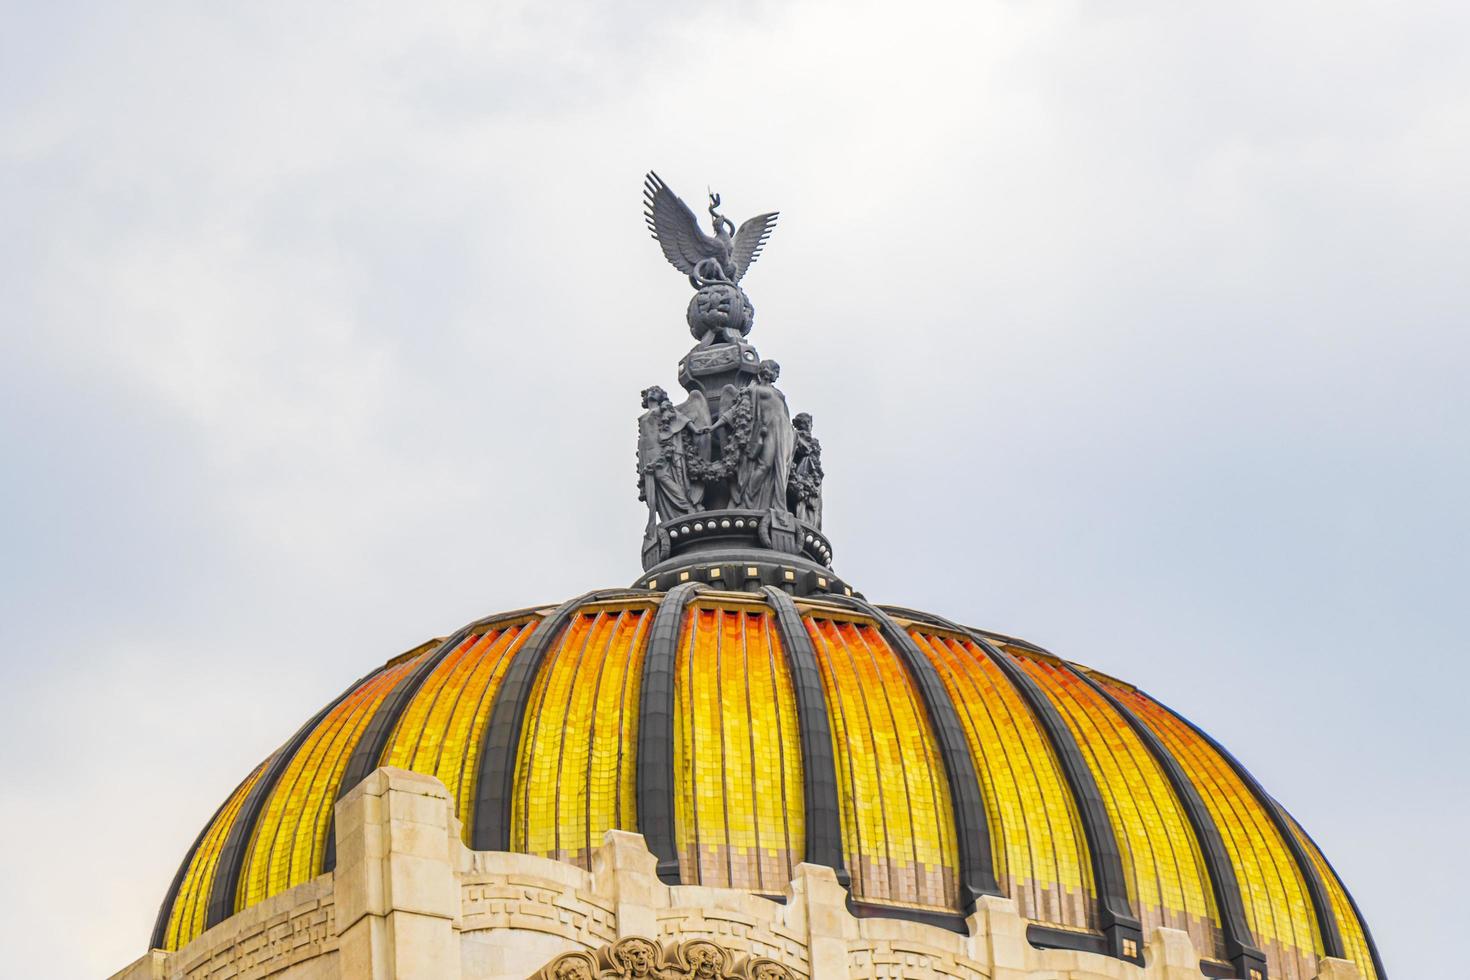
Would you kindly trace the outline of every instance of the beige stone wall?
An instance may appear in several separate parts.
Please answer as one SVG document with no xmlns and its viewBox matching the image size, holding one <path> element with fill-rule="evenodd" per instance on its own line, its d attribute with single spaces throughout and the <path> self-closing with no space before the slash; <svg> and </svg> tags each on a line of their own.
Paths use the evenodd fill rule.
<svg viewBox="0 0 1470 980">
<path fill-rule="evenodd" d="M 154 951 L 115 976 L 129 980 L 154 980 L 167 977 L 182 980 L 220 980 L 239 977 L 288 977 L 294 980 L 324 980 L 341 976 L 336 964 L 338 940 L 334 918 L 333 876 L 328 874 L 253 906 L 203 934 L 199 939 L 172 955 Z"/>
<path fill-rule="evenodd" d="M 896 919 L 856 919 L 847 911 L 844 893 L 830 869 L 801 864 L 782 904 L 728 889 L 663 885 L 654 874 L 656 862 L 638 835 L 609 831 L 589 872 L 551 860 L 509 853 L 473 852 L 463 846 L 448 792 L 436 779 L 399 770 L 379 769 L 337 805 L 337 870 L 231 917 L 174 954 L 154 950 L 113 977 L 123 980 L 525 980 L 562 953 L 601 950 L 626 937 L 645 937 L 668 946 L 696 938 L 712 941 L 739 961 L 768 956 L 798 980 L 1091 980 L 1202 980 L 1198 954 L 1185 932 L 1160 928 L 1148 939 L 1145 968 L 1091 953 L 1035 949 L 1025 939 L 1026 924 L 1009 899 L 983 898 L 964 934 Z M 1359 980 L 1357 970 L 1345 961 L 1323 960 L 1320 980 Z"/>
</svg>

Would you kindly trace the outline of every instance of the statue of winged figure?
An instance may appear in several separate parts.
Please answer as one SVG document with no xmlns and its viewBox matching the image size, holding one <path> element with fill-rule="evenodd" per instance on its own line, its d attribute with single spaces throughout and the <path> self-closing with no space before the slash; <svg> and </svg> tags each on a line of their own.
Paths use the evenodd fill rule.
<svg viewBox="0 0 1470 980">
<path fill-rule="evenodd" d="M 713 283 L 737 284 L 757 258 L 775 226 L 779 212 L 764 213 L 745 220 L 736 231 L 734 223 L 718 212 L 721 202 L 719 194 L 710 192 L 708 209 L 714 235 L 702 232 L 695 214 L 652 170 L 645 177 L 644 197 L 646 222 L 668 261 L 678 270 L 688 275 L 691 284 L 696 290 Z"/>
</svg>

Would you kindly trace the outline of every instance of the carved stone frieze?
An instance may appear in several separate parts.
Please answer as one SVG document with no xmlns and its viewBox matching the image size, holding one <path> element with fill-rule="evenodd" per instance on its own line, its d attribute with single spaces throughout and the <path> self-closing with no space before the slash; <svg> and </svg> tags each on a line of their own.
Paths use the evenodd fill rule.
<svg viewBox="0 0 1470 980">
<path fill-rule="evenodd" d="M 692 939 L 677 943 L 663 943 L 641 937 L 626 937 L 613 944 L 591 951 L 577 951 L 561 954 L 527 980 L 796 980 L 796 975 L 781 963 L 767 957 L 740 955 L 705 939 Z"/>
</svg>

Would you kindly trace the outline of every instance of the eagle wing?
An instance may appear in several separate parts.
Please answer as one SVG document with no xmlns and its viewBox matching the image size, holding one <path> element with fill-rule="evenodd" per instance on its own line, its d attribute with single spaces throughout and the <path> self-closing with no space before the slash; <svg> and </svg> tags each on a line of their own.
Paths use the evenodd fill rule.
<svg viewBox="0 0 1470 980">
<path fill-rule="evenodd" d="M 686 274 L 693 274 L 698 263 L 705 258 L 722 258 L 722 252 L 714 238 L 703 233 L 699 228 L 697 218 L 687 205 L 672 192 L 656 173 L 650 171 L 646 176 L 644 189 L 645 219 L 654 239 L 659 243 L 666 258 L 676 269 Z"/>
<path fill-rule="evenodd" d="M 732 257 L 736 270 L 736 280 L 741 279 L 757 258 L 775 226 L 779 212 L 772 212 L 755 216 L 742 223 L 733 239 Z"/>
</svg>

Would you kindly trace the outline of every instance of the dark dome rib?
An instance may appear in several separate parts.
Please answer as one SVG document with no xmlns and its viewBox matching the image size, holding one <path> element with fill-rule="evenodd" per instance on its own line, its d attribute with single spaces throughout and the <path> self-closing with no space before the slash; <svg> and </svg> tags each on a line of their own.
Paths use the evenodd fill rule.
<svg viewBox="0 0 1470 980">
<path fill-rule="evenodd" d="M 981 895 L 1001 895 L 994 871 L 987 814 L 979 790 L 979 780 L 965 735 L 955 709 L 934 666 L 905 631 L 883 610 L 863 600 L 848 597 L 838 601 L 874 618 L 884 639 L 900 656 L 917 684 L 935 734 L 950 786 L 952 806 L 959 848 L 961 911 L 968 916 Z"/>
<path fill-rule="evenodd" d="M 364 734 L 355 745 L 337 791 L 335 800 L 339 801 L 377 767 L 399 718 L 426 679 L 440 662 L 478 628 L 503 617 L 488 618 L 465 626 L 440 643 L 429 656 L 423 658 L 405 678 L 390 691 L 369 722 Z M 329 822 L 322 871 L 335 869 L 335 806 Z"/>
<path fill-rule="evenodd" d="M 201 845 L 211 828 L 230 804 L 231 798 L 227 796 L 203 827 L 190 847 L 178 869 L 159 910 L 150 940 L 150 949 L 164 948 L 167 940 L 168 925 L 174 906 L 187 873 Z"/>
<path fill-rule="evenodd" d="M 1045 694 L 1028 675 L 981 633 L 932 616 L 936 623 L 968 636 L 985 652 L 1015 687 L 1047 734 L 1077 806 L 1087 840 L 1097 894 L 1100 923 L 1110 955 L 1142 963 L 1142 927 L 1129 902 L 1121 855 L 1099 788 L 1070 729 Z M 1123 956 L 1124 940 L 1131 940 L 1138 951 L 1134 957 Z"/>
<path fill-rule="evenodd" d="M 210 928 L 233 914 L 240 878 L 247 856 L 246 847 L 262 809 L 290 761 L 313 730 L 333 709 L 379 671 L 374 670 L 355 681 L 303 725 L 274 755 L 264 776 L 253 786 L 231 828 L 222 851 L 212 887 L 206 915 L 205 928 Z"/>
<path fill-rule="evenodd" d="M 674 756 L 675 664 L 684 621 L 690 602 L 706 587 L 693 581 L 672 587 L 663 598 L 654 616 L 645 656 L 639 706 L 639 735 L 636 758 L 637 812 L 639 829 L 649 850 L 658 859 L 657 874 L 667 884 L 680 884 L 680 862 L 675 836 L 675 795 L 676 777 Z"/>
<path fill-rule="evenodd" d="M 1368 925 L 1357 903 L 1326 855 L 1307 831 L 1297 823 L 1296 826 L 1318 852 L 1323 863 L 1331 874 L 1337 878 L 1344 897 L 1356 918 L 1363 935 L 1378 980 L 1388 980 L 1379 952 Z"/>
<path fill-rule="evenodd" d="M 1095 692 L 1129 725 L 1161 767 L 1185 811 L 1207 867 L 1222 923 L 1226 956 L 1240 976 L 1250 977 L 1252 969 L 1265 976 L 1266 961 L 1249 928 L 1235 871 L 1217 827 L 1198 792 L 1178 761 L 1150 728 L 1121 702 L 1084 672 L 1067 663 L 1066 669 Z"/>
<path fill-rule="evenodd" d="M 517 754 L 527 707 L 538 671 L 547 653 L 567 624 L 582 605 L 601 599 L 647 595 L 642 590 L 604 589 L 590 591 L 559 606 L 538 625 L 511 663 L 497 692 L 479 762 L 471 846 L 478 850 L 510 851 L 511 814 Z"/>
<path fill-rule="evenodd" d="M 792 674 L 801 742 L 805 813 L 805 838 L 804 861 L 833 868 L 840 883 L 847 889 L 851 883 L 843 852 L 839 791 L 827 703 L 816 653 L 793 599 L 778 587 L 766 585 L 763 590 L 775 615 L 776 627 Z"/>
<path fill-rule="evenodd" d="M 1296 864 L 1307 886 L 1323 943 L 1324 955 L 1336 958 L 1345 958 L 1345 948 L 1326 887 L 1315 866 L 1285 819 L 1279 806 L 1249 771 L 1219 743 L 1188 719 L 1169 708 L 1171 713 L 1223 758 L 1264 808 Z"/>
</svg>

